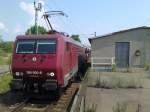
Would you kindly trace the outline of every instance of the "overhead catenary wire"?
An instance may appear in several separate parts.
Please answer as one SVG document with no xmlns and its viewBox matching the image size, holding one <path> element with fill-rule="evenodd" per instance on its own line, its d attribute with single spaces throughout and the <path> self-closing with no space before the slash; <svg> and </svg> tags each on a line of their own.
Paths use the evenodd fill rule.
<svg viewBox="0 0 150 112">
<path fill-rule="evenodd" d="M 84 44 L 85 41 L 87 43 L 88 42 L 88 38 L 91 37 L 91 34 L 87 34 L 82 31 L 78 26 L 79 25 L 77 25 L 71 20 L 70 16 L 64 19 L 61 17 L 57 16 L 54 21 L 52 18 L 50 20 L 52 24 L 55 22 L 59 23 L 59 25 L 57 29 L 57 24 L 54 24 L 54 29 L 56 26 L 56 30 L 60 31 L 61 32 L 70 32 L 69 35 L 76 35 L 76 34 L 80 36 L 80 39 L 83 38 L 82 40 Z M 52 0 L 51 3 L 52 4 L 48 4 L 46 1 L 44 5 L 45 5 L 47 9 L 52 10 L 56 9 L 62 11 L 63 11 L 61 7 L 60 9 L 60 5 L 59 7 L 54 0 Z M 53 7 L 52 5 L 53 3 Z"/>
<path fill-rule="evenodd" d="M 61 18 L 63 17 L 58 17 L 54 19 L 56 20 L 55 21 L 59 22 L 59 25 L 66 29 L 64 24 L 68 23 L 66 22 Z M 50 4 L 45 3 L 46 7 L 50 8 L 51 11 L 52 9 L 51 7 Z M 56 6 L 54 7 L 57 8 L 59 10 L 61 10 L 56 4 L 55 2 L 52 3 Z M 70 25 L 67 25 L 68 28 L 69 26 L 69 31 L 71 28 L 73 30 L 75 28 L 70 27 Z M 61 30 L 60 28 L 59 30 Z M 62 25 L 62 23 L 63 23 L 63 24 Z M 64 29 L 63 28 L 63 30 L 64 30 Z"/>
<path fill-rule="evenodd" d="M 53 13 L 54 12 L 54 13 L 59 11 L 54 11 L 53 12 L 51 7 L 53 6 L 50 6 L 50 4 L 45 3 L 45 6 L 52 11 L 45 11 L 45 12 L 49 12 Z M 62 23 L 63 22 L 59 22 L 60 21 L 60 18 L 59 17 L 55 18 L 55 22 L 56 21 L 60 23 L 59 24 L 64 27 Z M 51 17 L 50 21 L 52 24 L 54 22 L 52 18 Z M 68 15 L 64 13 L 62 14 L 67 17 L 68 17 Z M 56 26 L 58 25 L 54 25 L 54 27 Z M 65 24 L 64 20 L 63 23 Z M 61 11 L 60 8 L 59 10 Z M 54 10 L 54 9 L 53 8 L 53 10 Z M 53 14 L 52 13 L 52 15 L 53 15 Z M 58 20 L 58 18 L 59 18 L 59 19 Z M 61 19 L 62 21 L 62 18 Z M 47 24 L 48 24 L 48 23 L 47 22 Z M 58 30 L 58 29 L 57 28 L 57 30 Z M 60 30 L 60 29 L 59 28 L 59 30 Z"/>
<path fill-rule="evenodd" d="M 64 24 L 67 24 L 67 25 L 66 25 L 67 27 L 70 27 L 68 28 L 69 32 L 71 32 L 70 28 L 71 29 L 74 30 L 74 28 L 71 25 L 67 24 L 68 22 L 66 22 L 63 20 L 63 18 L 60 17 L 56 18 L 57 21 L 59 22 L 60 25 L 62 25 L 65 28 L 65 25 Z M 51 3 L 53 3 L 54 6 L 55 6 L 55 8 L 57 8 L 58 10 L 62 10 L 63 12 L 62 7 L 59 6 L 54 0 L 51 1 Z M 48 5 L 47 5 L 48 6 Z M 66 19 L 66 18 L 65 18 Z M 60 22 L 61 21 L 61 22 Z M 63 23 L 63 24 L 62 24 Z"/>
<path fill-rule="evenodd" d="M 71 21 L 70 17 L 68 17 L 65 22 L 62 18 L 59 18 L 59 21 L 63 22 L 65 24 L 69 22 L 71 24 L 67 24 L 67 28 L 68 26 L 70 30 L 70 27 L 72 29 L 77 31 L 75 32 L 81 32 L 79 33 L 84 32 L 80 30 L 78 26 L 74 24 L 75 23 Z M 63 9 L 59 6 L 61 5 L 59 5 L 53 0 L 51 2 L 58 10 L 62 10 Z M 45 4 L 47 7 L 51 7 L 48 5 L 51 5 L 46 3 Z"/>
</svg>

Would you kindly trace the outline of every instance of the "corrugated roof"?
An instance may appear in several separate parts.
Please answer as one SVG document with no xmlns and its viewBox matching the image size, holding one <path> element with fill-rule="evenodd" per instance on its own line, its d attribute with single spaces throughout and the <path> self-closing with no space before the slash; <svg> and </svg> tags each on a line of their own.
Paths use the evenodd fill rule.
<svg viewBox="0 0 150 112">
<path fill-rule="evenodd" d="M 143 29 L 150 29 L 150 27 L 146 26 L 142 26 L 140 27 L 132 28 L 128 29 L 115 32 L 103 35 L 94 37 L 93 38 L 89 38 L 89 42 L 91 43 L 91 40 L 101 38 L 110 36 L 115 35 L 119 33 L 122 33 L 134 30 Z"/>
</svg>

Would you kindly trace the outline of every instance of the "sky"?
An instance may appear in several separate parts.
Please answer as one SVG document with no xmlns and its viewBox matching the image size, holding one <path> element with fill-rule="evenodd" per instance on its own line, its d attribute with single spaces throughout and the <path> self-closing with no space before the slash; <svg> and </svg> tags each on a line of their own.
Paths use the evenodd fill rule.
<svg viewBox="0 0 150 112">
<path fill-rule="evenodd" d="M 38 20 L 38 24 L 47 28 L 47 27 L 43 18 L 42 19 L 43 12 L 48 11 L 60 10 L 64 12 L 68 15 L 68 17 L 58 16 L 51 17 L 50 19 L 54 28 L 55 29 L 59 31 L 68 33 L 70 35 L 75 34 L 79 34 L 81 39 L 84 44 L 89 44 L 88 42 L 88 38 L 93 37 L 93 35 L 95 31 L 97 35 L 103 35 L 105 34 L 130 28 L 133 28 L 141 26 L 150 26 L 150 0 L 36 0 L 36 2 L 41 2 L 43 7 L 41 11 L 39 14 Z M 6 41 L 14 41 L 16 36 L 22 34 L 24 34 L 27 29 L 33 25 L 34 25 L 34 9 L 33 4 L 34 0 L 1 0 L 0 5 L 0 35 L 2 35 L 2 39 Z"/>
</svg>

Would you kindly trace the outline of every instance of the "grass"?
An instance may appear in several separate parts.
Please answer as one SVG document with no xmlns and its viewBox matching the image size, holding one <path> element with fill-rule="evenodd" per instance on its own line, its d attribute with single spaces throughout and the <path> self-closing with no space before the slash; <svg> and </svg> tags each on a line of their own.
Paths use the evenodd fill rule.
<svg viewBox="0 0 150 112">
<path fill-rule="evenodd" d="M 97 105 L 95 104 L 90 105 L 92 106 L 87 106 L 85 110 L 85 112 L 96 112 Z"/>
<path fill-rule="evenodd" d="M 113 112 L 141 112 L 141 104 L 129 102 L 124 102 L 126 101 L 122 102 L 117 102 L 115 106 L 113 108 Z"/>
<path fill-rule="evenodd" d="M 0 94 L 2 94 L 8 91 L 9 91 L 10 87 L 9 86 L 10 81 L 11 83 L 12 77 L 10 74 L 5 74 L 2 76 L 0 76 Z"/>
<path fill-rule="evenodd" d="M 146 64 L 145 66 L 145 70 L 148 71 L 148 77 L 150 80 L 150 64 Z"/>
<path fill-rule="evenodd" d="M 113 112 L 126 112 L 127 108 L 127 103 L 123 102 L 124 103 L 117 103 L 113 108 Z"/>
<path fill-rule="evenodd" d="M 150 71 L 150 64 L 146 64 L 145 66 L 145 70 L 148 71 Z"/>
<path fill-rule="evenodd" d="M 149 80 L 150 78 L 150 72 L 147 77 L 148 77 Z"/>
<path fill-rule="evenodd" d="M 132 73 L 132 70 L 130 66 L 128 64 L 127 66 L 127 71 L 125 72 L 129 73 Z"/>
<path fill-rule="evenodd" d="M 103 78 L 101 77 L 96 79 L 94 87 L 99 88 L 111 89 L 116 88 L 129 88 L 133 89 L 142 88 L 142 84 L 140 80 L 141 79 L 127 78 L 121 77 L 117 77 Z"/>
<path fill-rule="evenodd" d="M 3 53 L 1 54 L 0 55 L 0 65 L 9 65 L 11 61 L 11 54 Z"/>
<path fill-rule="evenodd" d="M 113 64 L 112 67 L 112 72 L 116 72 L 116 64 Z"/>
</svg>

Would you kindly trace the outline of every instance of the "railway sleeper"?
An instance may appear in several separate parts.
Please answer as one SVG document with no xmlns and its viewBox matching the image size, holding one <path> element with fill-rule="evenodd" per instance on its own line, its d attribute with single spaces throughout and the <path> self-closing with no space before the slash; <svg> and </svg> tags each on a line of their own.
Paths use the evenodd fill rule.
<svg viewBox="0 0 150 112">
<path fill-rule="evenodd" d="M 59 103 L 63 103 L 63 104 L 67 102 L 62 100 L 57 102 Z"/>
<path fill-rule="evenodd" d="M 46 109 L 42 108 L 38 109 L 40 108 L 34 108 L 24 107 L 23 111 L 24 110 L 26 112 L 42 112 Z"/>
<path fill-rule="evenodd" d="M 74 92 L 73 88 L 72 90 L 68 90 L 64 93 L 67 94 L 73 94 Z"/>
<path fill-rule="evenodd" d="M 72 85 L 66 90 L 65 94 L 64 94 L 58 99 L 57 103 L 48 104 L 50 105 L 48 106 L 44 109 L 43 110 L 41 109 L 32 108 L 28 107 L 24 107 L 26 104 L 28 100 L 21 104 L 19 105 L 22 106 L 17 109 L 18 111 L 16 112 L 27 112 L 25 111 L 32 112 L 30 111 L 35 112 L 40 112 L 38 111 L 43 112 L 66 112 L 66 110 L 67 110 L 70 103 L 72 99 L 78 88 L 77 85 Z M 15 112 L 17 111 L 13 111 L 11 112 Z"/>
<path fill-rule="evenodd" d="M 59 104 L 54 108 L 58 108 L 65 109 L 67 105 L 65 104 L 61 104 L 63 103 Z"/>
<path fill-rule="evenodd" d="M 63 101 L 67 101 L 68 99 L 68 97 L 64 97 L 59 100 Z"/>
<path fill-rule="evenodd" d="M 60 108 L 55 108 L 51 111 L 54 112 L 62 112 L 62 109 Z"/>
</svg>

